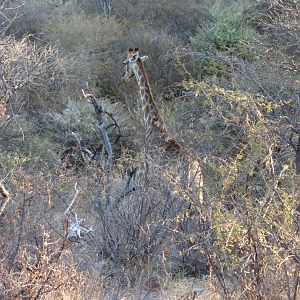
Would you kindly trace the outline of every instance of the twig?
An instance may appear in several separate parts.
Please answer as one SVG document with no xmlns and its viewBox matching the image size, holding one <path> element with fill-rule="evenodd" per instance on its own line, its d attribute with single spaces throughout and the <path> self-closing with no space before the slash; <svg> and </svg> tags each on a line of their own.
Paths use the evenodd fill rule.
<svg viewBox="0 0 300 300">
<path fill-rule="evenodd" d="M 77 188 L 77 181 L 74 186 L 75 192 L 74 196 L 71 202 L 68 207 L 64 213 L 66 215 L 68 214 L 76 199 L 78 195 L 79 191 Z"/>
<path fill-rule="evenodd" d="M 82 239 L 87 233 L 92 232 L 94 231 L 92 227 L 87 228 L 80 225 L 84 222 L 84 219 L 80 219 L 78 218 L 76 212 L 75 214 L 75 219 L 73 223 L 71 225 L 68 230 L 67 238 L 70 240 L 73 238 L 78 239 Z"/>
<path fill-rule="evenodd" d="M 77 188 L 77 181 L 74 186 L 75 192 L 75 193 L 71 202 L 68 207 L 64 213 L 66 217 L 65 222 L 66 239 L 67 239 L 71 241 L 72 238 L 79 239 L 83 238 L 85 235 L 94 230 L 90 227 L 91 228 L 86 228 L 80 225 L 85 220 L 83 219 L 79 219 L 77 216 L 76 212 L 74 213 L 75 219 L 70 226 L 71 227 L 68 226 L 69 222 L 69 213 L 78 195 L 79 191 Z"/>
</svg>

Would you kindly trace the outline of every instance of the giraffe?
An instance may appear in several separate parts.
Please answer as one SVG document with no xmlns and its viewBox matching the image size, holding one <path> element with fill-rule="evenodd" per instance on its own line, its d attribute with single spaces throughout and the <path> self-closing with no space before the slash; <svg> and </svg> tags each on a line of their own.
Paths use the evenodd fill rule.
<svg viewBox="0 0 300 300">
<path fill-rule="evenodd" d="M 128 82 L 133 76 L 135 76 L 139 87 L 140 97 L 142 105 L 145 129 L 145 149 L 144 149 L 146 160 L 149 161 L 155 162 L 167 169 L 175 167 L 175 173 L 181 177 L 180 180 L 186 187 L 195 188 L 199 191 L 198 196 L 200 203 L 203 203 L 203 178 L 200 166 L 198 162 L 187 148 L 182 144 L 176 141 L 171 135 L 167 129 L 158 107 L 154 99 L 153 95 L 147 74 L 145 70 L 144 62 L 149 56 L 140 56 L 140 52 L 138 48 L 132 49 L 130 47 L 127 57 L 124 62 L 125 67 L 125 71 L 122 77 L 122 81 Z"/>
</svg>

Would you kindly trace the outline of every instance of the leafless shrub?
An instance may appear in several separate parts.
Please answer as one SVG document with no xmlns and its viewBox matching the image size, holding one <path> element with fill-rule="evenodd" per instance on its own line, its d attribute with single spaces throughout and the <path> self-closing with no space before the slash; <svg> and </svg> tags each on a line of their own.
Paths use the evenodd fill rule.
<svg viewBox="0 0 300 300">
<path fill-rule="evenodd" d="M 98 257 L 110 262 L 113 266 L 111 271 L 115 277 L 121 280 L 127 280 L 132 284 L 140 280 L 149 273 L 144 273 L 144 265 L 151 270 L 155 269 L 161 274 L 182 270 L 191 274 L 206 273 L 206 261 L 204 256 L 199 254 L 196 247 L 192 247 L 195 240 L 194 233 L 198 234 L 200 220 L 198 208 L 190 208 L 196 204 L 186 199 L 193 198 L 192 191 L 188 190 L 183 191 L 181 184 L 174 179 L 174 174 L 166 172 L 157 165 L 153 165 L 149 178 L 150 184 L 145 190 L 126 191 L 126 179 L 123 169 L 120 173 L 120 166 L 136 166 L 139 162 L 127 156 L 116 158 L 111 147 L 111 135 L 107 132 L 109 124 L 102 106 L 93 96 L 84 94 L 86 98 L 93 104 L 98 122 L 98 138 L 103 140 L 106 150 L 99 154 L 97 160 L 90 163 L 85 165 L 81 172 L 82 179 L 80 185 L 84 199 L 78 202 L 76 208 L 89 222 L 95 230 L 94 234 L 95 238 L 89 242 L 96 247 L 94 250 Z M 100 170 L 98 161 L 103 165 Z"/>
<path fill-rule="evenodd" d="M 51 47 L 38 47 L 30 42 L 27 37 L 19 41 L 11 37 L 3 38 L 0 47 L 1 52 L 0 59 L 0 80 L 2 105 L 6 105 L 6 109 L 12 115 L 19 114 L 20 110 L 24 107 L 33 114 L 37 113 L 36 108 L 43 109 L 49 108 L 48 102 L 51 101 L 51 106 L 59 105 L 60 101 L 57 97 L 57 93 L 63 86 L 65 77 L 64 70 L 64 63 L 62 58 L 55 48 Z M 47 102 L 44 100 L 47 96 Z"/>
<path fill-rule="evenodd" d="M 20 297 L 34 299 L 39 299 L 44 296 L 42 295 L 54 293 L 62 287 L 73 283 L 75 288 L 77 280 L 77 284 L 81 284 L 80 280 L 84 280 L 76 274 L 75 269 L 70 269 L 70 265 L 66 262 L 71 259 L 66 252 L 64 242 L 61 246 L 56 242 L 52 242 L 48 234 L 44 233 L 42 244 L 38 246 L 21 246 L 18 255 L 16 256 L 13 269 L 8 267 L 5 263 L 2 263 L 1 281 L 5 287 L 5 298 L 8 299 Z"/>
<path fill-rule="evenodd" d="M 108 18 L 111 17 L 112 13 L 113 0 L 92 0 L 91 2 L 92 7 L 96 7 L 100 12 L 102 14 L 106 17 Z"/>
<path fill-rule="evenodd" d="M 159 1 L 156 0 L 152 1 L 145 1 L 137 3 L 133 1 L 119 1 L 118 6 L 113 4 L 113 12 L 117 17 L 125 20 L 130 18 L 132 20 L 137 24 L 143 23 L 143 20 L 147 20 L 148 25 L 158 32 L 162 31 L 166 34 L 173 37 L 177 37 L 181 40 L 187 41 L 196 32 L 197 28 L 200 24 L 212 19 L 212 17 L 203 4 L 204 1 L 199 1 L 189 0 L 185 2 L 169 1 Z M 144 50 L 144 45 L 140 45 L 141 46 Z"/>
<path fill-rule="evenodd" d="M 64 294 L 74 299 L 81 299 L 83 293 L 88 293 L 85 289 L 86 280 L 84 274 L 79 272 L 71 252 L 72 242 L 68 239 L 68 220 L 70 228 L 73 221 L 71 217 L 69 221 L 63 213 L 69 204 L 67 201 L 54 212 L 51 206 L 55 196 L 51 187 L 45 188 L 45 193 L 39 192 L 40 184 L 44 181 L 38 176 L 19 171 L 11 172 L 9 185 L 12 190 L 13 196 L 0 217 L 1 231 L 0 255 L 1 259 L 0 277 L 1 285 L 1 299 L 56 299 Z M 59 184 L 57 181 L 54 185 Z"/>
<path fill-rule="evenodd" d="M 23 5 L 22 1 L 14 0 L 6 1 L 8 0 L 2 0 L 0 3 L 0 35 L 5 35 L 9 30 L 12 25 L 17 19 L 21 17 L 22 14 L 21 11 Z"/>
</svg>

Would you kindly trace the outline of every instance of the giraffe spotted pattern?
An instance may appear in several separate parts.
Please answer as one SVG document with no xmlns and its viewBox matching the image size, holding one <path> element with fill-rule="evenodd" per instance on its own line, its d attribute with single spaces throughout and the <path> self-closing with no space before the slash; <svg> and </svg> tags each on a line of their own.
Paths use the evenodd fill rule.
<svg viewBox="0 0 300 300">
<path fill-rule="evenodd" d="M 140 52 L 138 48 L 133 49 L 129 49 L 127 57 L 124 62 L 125 67 L 125 71 L 122 78 L 123 81 L 128 81 L 135 76 L 138 84 L 140 94 L 140 98 L 142 105 L 145 129 L 144 165 L 136 170 L 140 182 L 142 177 L 145 185 L 148 175 L 144 172 L 149 172 L 152 174 L 158 174 L 166 176 L 168 181 L 174 182 L 178 186 L 197 192 L 197 198 L 203 204 L 203 178 L 200 165 L 191 151 L 172 137 L 168 131 L 154 99 L 148 77 L 145 70 L 144 61 L 149 57 L 145 56 L 140 56 Z"/>
</svg>

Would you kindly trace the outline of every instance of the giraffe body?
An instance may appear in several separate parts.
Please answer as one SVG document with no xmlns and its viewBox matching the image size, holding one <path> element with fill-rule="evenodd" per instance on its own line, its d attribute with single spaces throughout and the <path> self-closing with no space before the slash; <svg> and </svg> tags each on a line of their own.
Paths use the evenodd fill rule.
<svg viewBox="0 0 300 300">
<path fill-rule="evenodd" d="M 159 109 L 156 104 L 153 95 L 146 71 L 145 72 L 144 62 L 147 58 L 147 56 L 140 56 L 139 49 L 129 49 L 128 56 L 124 62 L 125 66 L 125 72 L 122 78 L 123 81 L 128 81 L 131 77 L 135 76 L 139 87 L 140 97 L 142 105 L 144 120 L 146 134 L 145 135 L 145 158 L 148 165 L 153 166 L 162 170 L 172 171 L 170 176 L 176 181 L 178 176 L 184 187 L 198 188 L 199 192 L 199 198 L 200 202 L 203 202 L 203 179 L 200 166 L 190 151 L 180 143 L 175 140 L 169 133 L 161 116 Z M 143 167 L 143 171 L 148 168 Z"/>
</svg>

